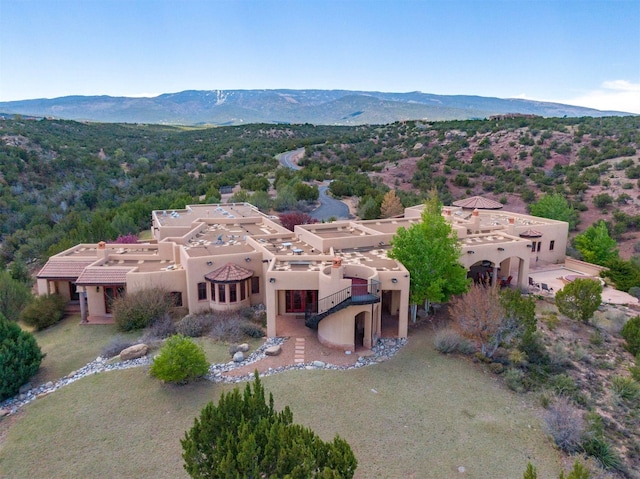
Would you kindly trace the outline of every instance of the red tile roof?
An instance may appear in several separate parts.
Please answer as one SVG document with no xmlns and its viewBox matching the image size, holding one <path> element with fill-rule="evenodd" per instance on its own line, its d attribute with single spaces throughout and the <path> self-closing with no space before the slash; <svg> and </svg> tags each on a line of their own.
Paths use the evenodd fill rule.
<svg viewBox="0 0 640 479">
<path fill-rule="evenodd" d="M 51 260 L 47 262 L 37 275 L 38 278 L 53 279 L 65 279 L 74 280 L 78 278 L 86 267 L 95 262 L 97 258 L 81 261 L 61 261 Z"/>
<path fill-rule="evenodd" d="M 81 275 L 77 278 L 76 285 L 113 285 L 126 284 L 126 274 L 134 268 L 99 267 L 85 269 Z"/>
<path fill-rule="evenodd" d="M 535 238 L 540 237 L 544 234 L 543 233 L 536 230 L 530 229 L 527 230 L 519 234 L 520 237 Z"/>
<path fill-rule="evenodd" d="M 502 203 L 480 196 L 474 196 L 469 198 L 464 199 L 453 202 L 453 205 L 467 209 L 499 209 L 503 207 Z"/>
<path fill-rule="evenodd" d="M 206 280 L 217 283 L 228 283 L 241 281 L 253 276 L 253 271 L 247 269 L 231 263 L 229 263 L 205 275 Z"/>
</svg>

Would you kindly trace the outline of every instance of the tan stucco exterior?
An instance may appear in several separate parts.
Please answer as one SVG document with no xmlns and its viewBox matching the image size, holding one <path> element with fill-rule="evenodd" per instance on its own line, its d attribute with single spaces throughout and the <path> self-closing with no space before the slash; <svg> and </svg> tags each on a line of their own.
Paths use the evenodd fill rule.
<svg viewBox="0 0 640 479">
<path fill-rule="evenodd" d="M 317 319 L 318 338 L 323 344 L 351 351 L 371 347 L 380 336 L 407 337 L 410 275 L 403 265 L 387 256 L 391 240 L 399 227 L 409 227 L 420 220 L 422 206 L 407 208 L 402 218 L 361 221 L 342 221 L 333 223 L 296 226 L 293 233 L 250 204 L 191 205 L 182 210 L 152 212 L 152 241 L 136 244 L 82 244 L 52 257 L 38 275 L 39 294 L 59 292 L 72 301 L 79 301 L 84 320 L 109 319 L 109 297 L 157 286 L 172 292 L 189 312 L 232 309 L 258 304 L 266 305 L 268 337 L 278 336 L 282 318 Z M 558 263 L 564 262 L 568 230 L 567 223 L 502 211 L 472 211 L 446 206 L 443 214 L 458 236 L 461 252 L 460 261 L 472 277 L 513 278 L 513 285 L 526 287 L 529 267 L 537 262 Z M 209 274 L 229 263 L 243 272 L 243 279 L 218 282 Z"/>
</svg>

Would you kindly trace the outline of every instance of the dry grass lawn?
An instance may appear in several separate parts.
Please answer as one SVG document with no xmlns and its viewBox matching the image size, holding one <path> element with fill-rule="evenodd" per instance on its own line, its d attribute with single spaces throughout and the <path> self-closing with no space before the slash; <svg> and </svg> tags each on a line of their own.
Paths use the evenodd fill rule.
<svg viewBox="0 0 640 479">
<path fill-rule="evenodd" d="M 403 478 L 442 479 L 462 477 L 477 479 L 515 479 L 520 478 L 529 460 L 536 465 L 540 477 L 558 477 L 561 459 L 541 430 L 536 411 L 498 383 L 495 377 L 462 359 L 442 356 L 432 347 L 432 332 L 427 328 L 411 331 L 409 344 L 395 358 L 379 365 L 343 372 L 323 370 L 289 372 L 264 378 L 265 387 L 274 394 L 277 407 L 290 405 L 296 421 L 311 427 L 327 441 L 337 433 L 349 441 L 359 461 L 357 478 Z M 148 377 L 143 368 L 99 374 L 83 379 L 29 405 L 23 417 L 12 426 L 0 448 L 0 477 L 15 479 L 41 477 L 80 477 L 103 478 L 126 477 L 173 478 L 187 477 L 182 468 L 180 439 L 207 402 L 216 399 L 232 386 L 201 382 L 181 387 L 164 385 Z M 463 474 L 457 472 L 460 465 L 467 471 Z"/>
</svg>

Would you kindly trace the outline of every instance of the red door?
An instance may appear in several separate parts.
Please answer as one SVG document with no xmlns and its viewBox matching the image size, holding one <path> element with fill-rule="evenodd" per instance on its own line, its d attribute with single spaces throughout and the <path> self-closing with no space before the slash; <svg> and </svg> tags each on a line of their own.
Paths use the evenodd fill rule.
<svg viewBox="0 0 640 479">
<path fill-rule="evenodd" d="M 352 296 L 363 296 L 368 294 L 368 282 L 366 279 L 358 278 L 351 278 L 352 284 Z"/>
<path fill-rule="evenodd" d="M 305 313 L 307 306 L 317 302 L 317 290 L 286 290 L 286 298 L 285 311 L 288 313 Z"/>
</svg>

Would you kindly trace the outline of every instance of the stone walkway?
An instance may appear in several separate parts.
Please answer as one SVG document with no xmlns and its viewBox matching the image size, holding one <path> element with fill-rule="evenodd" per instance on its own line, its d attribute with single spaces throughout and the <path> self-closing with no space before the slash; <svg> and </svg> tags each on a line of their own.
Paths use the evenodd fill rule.
<svg viewBox="0 0 640 479">
<path fill-rule="evenodd" d="M 395 355 L 406 343 L 407 339 L 386 338 L 380 339 L 372 349 L 364 354 L 348 354 L 322 346 L 318 341 L 301 338 L 270 338 L 242 362 L 232 362 L 210 365 L 208 374 L 204 377 L 212 382 L 229 383 L 237 383 L 252 380 L 256 369 L 262 377 L 294 369 L 322 369 L 343 370 L 362 367 L 384 361 Z M 99 357 L 82 368 L 56 381 L 51 381 L 36 387 L 23 391 L 18 395 L 0 403 L 0 417 L 15 414 L 25 405 L 39 398 L 45 397 L 58 389 L 89 375 L 110 371 L 149 366 L 151 358 L 147 357 L 121 362 L 110 363 L 108 359 Z M 283 349 L 279 356 L 266 356 L 265 349 L 279 344 Z"/>
</svg>

